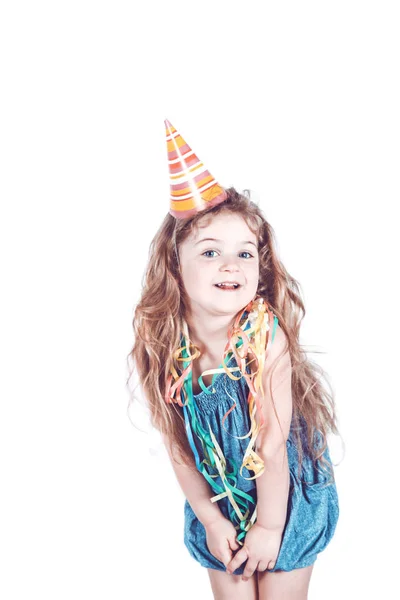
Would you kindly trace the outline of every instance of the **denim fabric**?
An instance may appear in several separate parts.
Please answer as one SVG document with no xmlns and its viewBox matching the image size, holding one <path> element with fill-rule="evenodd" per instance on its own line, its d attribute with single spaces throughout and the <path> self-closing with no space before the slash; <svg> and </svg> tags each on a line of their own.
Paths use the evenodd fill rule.
<svg viewBox="0 0 400 600">
<path fill-rule="evenodd" d="M 339 506 L 336 485 L 334 481 L 327 486 L 328 476 L 316 469 L 307 451 L 307 443 L 303 444 L 303 466 L 298 477 L 298 456 L 292 422 L 287 447 L 290 478 L 290 486 L 287 515 L 280 548 L 275 567 L 269 571 L 287 571 L 308 566 L 314 563 L 318 554 L 324 550 L 333 537 L 339 516 Z M 207 430 L 210 425 L 226 457 L 231 457 L 240 465 L 250 438 L 238 440 L 230 435 L 243 436 L 249 431 L 250 423 L 247 406 L 248 387 L 244 378 L 234 381 L 224 374 L 219 374 L 214 382 L 215 394 L 207 394 L 203 391 L 194 395 L 198 408 L 198 419 Z M 184 542 L 190 554 L 204 567 L 224 571 L 226 567 L 209 552 L 206 542 L 205 529 L 195 515 L 187 499 L 184 505 Z M 256 482 L 247 480 L 238 475 L 238 487 L 257 500 Z M 228 520 L 231 507 L 229 501 L 226 497 L 218 501 L 218 506 Z M 221 425 L 223 416 L 233 404 L 233 400 L 237 401 L 237 406 L 226 419 L 224 424 L 229 433 Z M 243 563 L 233 574 L 243 574 L 246 563 Z M 305 436 L 304 421 L 302 421 L 301 432 L 302 440 L 306 440 Z M 328 446 L 324 454 L 325 458 L 331 462 Z M 248 477 L 254 474 L 243 468 L 244 475 Z M 199 444 L 198 448 L 201 460 L 204 458 Z M 222 485 L 220 476 L 215 481 Z"/>
</svg>

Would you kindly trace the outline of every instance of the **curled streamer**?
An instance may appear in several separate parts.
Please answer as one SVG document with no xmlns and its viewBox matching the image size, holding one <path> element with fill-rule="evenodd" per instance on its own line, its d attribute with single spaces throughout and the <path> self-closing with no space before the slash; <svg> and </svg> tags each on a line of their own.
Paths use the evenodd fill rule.
<svg viewBox="0 0 400 600">
<path fill-rule="evenodd" d="M 180 375 L 173 365 L 166 385 L 165 400 L 168 404 L 174 402 L 183 408 L 186 430 L 189 443 L 193 452 L 197 469 L 205 478 L 216 493 L 210 500 L 215 502 L 227 496 L 232 507 L 230 515 L 232 522 L 240 531 L 236 539 L 239 543 L 256 520 L 256 508 L 254 498 L 237 487 L 237 477 L 238 473 L 247 480 L 254 480 L 264 472 L 264 463 L 254 450 L 258 433 L 265 423 L 261 405 L 264 394 L 262 378 L 266 355 L 273 340 L 278 319 L 261 297 L 250 302 L 238 316 L 228 332 L 228 341 L 224 350 L 222 366 L 217 369 L 211 369 L 203 372 L 199 379 L 200 386 L 207 394 L 212 393 L 204 387 L 203 378 L 206 374 L 213 374 L 213 383 L 217 373 L 226 373 L 233 381 L 244 377 L 249 388 L 247 401 L 251 426 L 249 432 L 237 440 L 251 437 L 239 469 L 235 461 L 225 457 L 210 426 L 208 432 L 201 426 L 196 414 L 198 408 L 193 396 L 192 381 L 192 362 L 201 355 L 199 351 L 190 341 L 186 322 L 180 346 L 173 354 L 174 361 L 184 363 Z M 194 439 L 194 435 L 199 441 L 205 457 L 201 462 Z M 237 367 L 227 367 L 232 355 L 236 358 Z M 242 474 L 243 468 L 253 472 L 254 476 L 245 478 Z M 245 368 L 255 361 L 256 368 L 249 374 Z M 236 408 L 236 403 L 227 411 L 222 420 L 222 426 L 230 412 Z M 223 488 L 214 480 L 220 476 Z M 233 371 L 239 371 L 240 375 L 236 378 Z M 259 423 L 255 419 L 258 411 Z M 251 355 L 251 361 L 245 361 Z"/>
</svg>

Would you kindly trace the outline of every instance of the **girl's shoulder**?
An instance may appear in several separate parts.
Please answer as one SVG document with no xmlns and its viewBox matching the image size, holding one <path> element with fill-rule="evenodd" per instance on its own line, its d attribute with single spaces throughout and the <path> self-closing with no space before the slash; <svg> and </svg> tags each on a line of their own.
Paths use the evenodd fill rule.
<svg viewBox="0 0 400 600">
<path fill-rule="evenodd" d="M 267 314 L 266 314 L 268 321 L 267 320 L 270 333 L 271 343 L 273 343 L 277 334 L 280 338 L 284 334 L 279 325 L 279 320 L 275 313 L 272 307 L 266 302 L 267 310 Z"/>
<path fill-rule="evenodd" d="M 271 343 L 267 343 L 266 354 L 266 362 L 271 365 L 277 358 L 289 354 L 289 346 L 287 337 L 284 331 L 280 325 L 277 318 L 274 314 L 274 320 L 272 328 L 271 337 Z"/>
</svg>

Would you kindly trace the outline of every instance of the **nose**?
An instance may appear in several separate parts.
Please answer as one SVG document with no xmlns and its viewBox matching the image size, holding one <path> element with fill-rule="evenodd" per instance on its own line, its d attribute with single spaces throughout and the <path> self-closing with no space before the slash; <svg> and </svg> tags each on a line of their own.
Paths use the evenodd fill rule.
<svg viewBox="0 0 400 600">
<path fill-rule="evenodd" d="M 235 272 L 239 271 L 238 261 L 237 257 L 233 256 L 227 256 L 222 259 L 222 260 L 220 268 L 221 271 L 226 271 Z"/>
</svg>

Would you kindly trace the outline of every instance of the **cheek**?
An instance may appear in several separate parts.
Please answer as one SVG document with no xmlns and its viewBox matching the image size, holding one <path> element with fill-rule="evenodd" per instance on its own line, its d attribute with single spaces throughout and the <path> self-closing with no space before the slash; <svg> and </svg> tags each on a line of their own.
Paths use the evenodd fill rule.
<svg viewBox="0 0 400 600">
<path fill-rule="evenodd" d="M 199 285 L 199 283 L 205 280 L 210 277 L 207 268 L 204 268 L 204 265 L 200 265 L 199 263 L 192 263 L 194 262 L 184 265 L 182 272 L 182 277 L 186 288 L 192 288 Z"/>
<path fill-rule="evenodd" d="M 200 264 L 196 264 L 192 269 L 190 276 L 190 280 L 193 286 L 197 286 L 197 287 L 206 285 L 210 285 L 215 277 L 215 272 L 213 272 L 208 268 L 208 265 Z"/>
<path fill-rule="evenodd" d="M 254 264 L 254 262 L 252 265 L 248 265 L 246 270 L 245 271 L 247 277 L 252 280 L 257 279 L 258 279 L 259 275 L 259 267 L 258 263 Z"/>
</svg>

